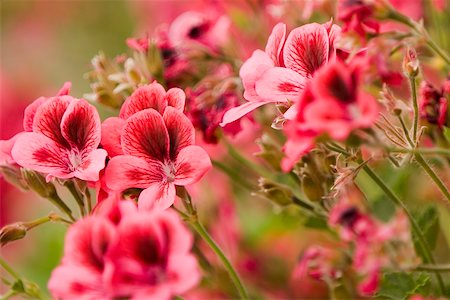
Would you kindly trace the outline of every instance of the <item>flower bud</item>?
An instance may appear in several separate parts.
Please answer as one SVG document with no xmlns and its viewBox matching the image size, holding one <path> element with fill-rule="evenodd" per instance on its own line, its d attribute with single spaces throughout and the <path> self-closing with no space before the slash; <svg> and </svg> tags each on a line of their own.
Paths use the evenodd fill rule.
<svg viewBox="0 0 450 300">
<path fill-rule="evenodd" d="M 20 171 L 19 168 L 12 166 L 0 166 L 0 173 L 3 178 L 10 183 L 22 190 L 28 190 L 28 188 L 26 182 L 24 182 L 24 180 Z"/>
<path fill-rule="evenodd" d="M 281 206 L 286 206 L 293 203 L 292 199 L 294 195 L 289 187 L 270 180 L 266 178 L 260 178 L 258 182 L 259 187 L 259 191 L 254 194 L 256 194 L 273 202 Z"/>
<path fill-rule="evenodd" d="M 280 170 L 280 166 L 283 155 L 280 146 L 276 144 L 276 142 L 267 135 L 263 134 L 261 138 L 257 142 L 258 146 L 260 147 L 260 151 L 255 155 L 261 158 L 275 170 Z"/>
<path fill-rule="evenodd" d="M 23 223 L 20 222 L 7 225 L 0 229 L 0 244 L 2 247 L 8 243 L 17 240 L 21 239 L 25 237 L 27 230 L 27 228 Z"/>
<path fill-rule="evenodd" d="M 415 77 L 418 75 L 419 69 L 419 61 L 415 49 L 411 47 L 407 47 L 405 55 L 403 61 L 403 70 L 406 76 L 411 77 Z"/>
<path fill-rule="evenodd" d="M 45 178 L 40 174 L 31 170 L 26 169 L 22 168 L 21 171 L 22 171 L 22 175 L 24 179 L 27 183 L 29 187 L 39 195 L 44 198 L 49 198 L 56 194 L 57 193 L 54 184 L 50 182 L 46 182 Z"/>
</svg>

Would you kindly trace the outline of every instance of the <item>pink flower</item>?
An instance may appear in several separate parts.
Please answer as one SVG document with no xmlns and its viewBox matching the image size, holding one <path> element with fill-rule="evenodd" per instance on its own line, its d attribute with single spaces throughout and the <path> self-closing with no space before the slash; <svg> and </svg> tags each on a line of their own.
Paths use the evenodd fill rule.
<svg viewBox="0 0 450 300">
<path fill-rule="evenodd" d="M 320 246 L 311 246 L 305 250 L 303 254 L 299 263 L 294 270 L 293 275 L 294 278 L 302 278 L 305 274 L 317 280 L 334 280 L 340 278 L 342 275 L 340 271 L 337 266 L 341 257 L 340 253 L 332 248 L 328 248 Z"/>
<path fill-rule="evenodd" d="M 193 241 L 191 234 L 182 224 L 176 214 L 170 211 L 160 212 L 138 212 L 134 204 L 128 201 L 115 202 L 107 209 L 79 221 L 70 228 L 66 237 L 66 241 L 62 263 L 53 272 L 48 285 L 50 291 L 55 298 L 62 299 L 115 299 L 119 298 L 136 299 L 170 299 L 174 295 L 180 295 L 196 285 L 200 279 L 200 274 L 196 259 L 190 252 Z"/>
<path fill-rule="evenodd" d="M 87 181 L 98 181 L 100 170 L 104 168 L 106 155 L 106 151 L 102 149 L 97 149 L 100 142 L 101 129 L 99 116 L 95 108 L 84 100 L 77 99 L 70 96 L 58 96 L 47 99 L 38 99 L 25 110 L 24 130 L 33 130 L 22 134 L 17 139 L 11 152 L 14 159 L 20 166 L 56 177 L 66 179 L 75 177 Z M 29 126 L 32 119 L 32 128 Z"/>
<path fill-rule="evenodd" d="M 230 21 L 228 17 L 223 15 L 223 16 L 210 15 L 194 11 L 187 11 L 176 18 L 169 27 L 169 33 L 168 31 L 169 40 L 174 47 L 179 48 L 189 47 L 193 44 L 200 44 L 214 50 L 228 41 L 228 33 L 230 25 Z"/>
<path fill-rule="evenodd" d="M 149 43 L 149 39 L 147 35 L 146 37 L 136 38 L 127 38 L 126 42 L 128 47 L 136 51 L 146 53 L 148 50 Z"/>
<path fill-rule="evenodd" d="M 360 70 L 363 66 L 358 62 L 352 62 L 349 66 L 339 60 L 335 60 L 321 68 L 307 86 L 290 111 L 296 109 L 295 117 L 284 127 L 288 140 L 284 148 L 286 157 L 282 163 L 283 170 L 288 170 L 306 153 L 313 147 L 315 138 L 323 134 L 327 134 L 332 138 L 338 140 L 345 140 L 354 129 L 370 127 L 378 116 L 378 105 L 376 99 L 369 94 L 361 90 L 360 83 Z"/>
<path fill-rule="evenodd" d="M 268 40 L 265 51 L 258 50 L 254 51 L 251 57 L 241 66 L 240 73 L 245 90 L 244 97 L 248 102 L 238 107 L 231 109 L 225 113 L 221 126 L 223 126 L 238 119 L 257 108 L 268 103 L 289 103 L 297 98 L 307 82 L 319 68 L 335 57 L 336 51 L 334 43 L 340 31 L 339 27 L 329 22 L 325 24 L 310 23 L 292 30 L 286 38 L 286 25 L 282 23 L 276 24 Z"/>
<path fill-rule="evenodd" d="M 449 93 L 445 88 L 445 86 L 449 84 L 450 80 L 447 79 L 445 83 L 443 89 L 439 90 L 429 83 L 425 81 L 422 82 L 419 90 L 420 100 L 420 110 L 421 118 L 425 120 L 431 124 L 437 125 L 441 127 L 450 123 L 447 120 L 448 101 L 446 97 Z"/>
<path fill-rule="evenodd" d="M 156 208 L 165 209 L 171 206 L 175 199 L 175 185 L 183 186 L 195 183 L 207 172 L 211 165 L 209 157 L 201 147 L 194 145 L 195 135 L 193 125 L 186 116 L 174 107 L 167 107 L 162 115 L 154 109 L 146 109 L 135 114 L 128 118 L 122 130 L 121 145 L 125 155 L 114 156 L 109 163 L 106 170 L 106 182 L 109 188 L 116 191 L 123 191 L 129 188 L 137 188 L 144 189 L 139 196 L 139 209 L 146 209 Z"/>
<path fill-rule="evenodd" d="M 375 6 L 372 2 L 364 0 L 362 1 L 338 0 L 337 18 L 344 23 L 343 30 L 345 32 L 353 31 L 363 38 L 365 38 L 367 34 L 374 34 L 378 33 L 380 29 L 380 25 L 378 21 L 374 17 L 375 10 Z"/>
<path fill-rule="evenodd" d="M 177 88 L 170 89 L 166 92 L 163 86 L 155 82 L 148 85 L 140 87 L 134 91 L 132 95 L 128 97 L 122 106 L 118 117 L 112 117 L 105 120 L 102 124 L 102 133 L 101 144 L 104 149 L 106 149 L 110 157 L 123 154 L 123 151 L 121 145 L 121 133 L 127 119 L 136 113 L 145 109 L 152 108 L 163 114 L 167 106 L 174 107 L 182 112 L 184 110 L 185 102 L 185 94 L 181 89 Z"/>
</svg>

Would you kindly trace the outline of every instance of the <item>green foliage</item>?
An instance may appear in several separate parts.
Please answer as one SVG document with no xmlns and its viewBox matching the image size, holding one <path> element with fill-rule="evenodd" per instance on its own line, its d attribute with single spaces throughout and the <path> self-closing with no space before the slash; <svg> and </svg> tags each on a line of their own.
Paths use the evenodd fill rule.
<svg viewBox="0 0 450 300">
<path fill-rule="evenodd" d="M 402 272 L 397 272 L 393 273 L 386 273 L 383 277 L 381 283 L 380 288 L 376 296 L 385 299 L 394 299 L 396 300 L 405 299 L 409 296 L 416 294 L 426 294 L 430 287 L 431 281 L 429 275 L 425 273 L 416 273 L 410 274 Z"/>
<path fill-rule="evenodd" d="M 416 214 L 415 218 L 418 224 L 421 229 L 426 241 L 432 251 L 436 246 L 436 244 L 439 231 L 439 221 L 438 212 L 434 206 L 429 206 L 421 213 Z M 413 232 L 413 239 L 416 251 L 424 260 L 424 254 L 422 248 L 421 248 L 416 235 Z"/>
</svg>

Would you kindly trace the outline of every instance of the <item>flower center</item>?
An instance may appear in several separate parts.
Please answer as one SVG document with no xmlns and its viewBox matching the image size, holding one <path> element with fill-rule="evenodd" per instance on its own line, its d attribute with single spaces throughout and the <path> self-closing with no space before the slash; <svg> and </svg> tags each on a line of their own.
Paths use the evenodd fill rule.
<svg viewBox="0 0 450 300">
<path fill-rule="evenodd" d="M 71 171 L 72 171 L 76 170 L 81 163 L 82 162 L 82 158 L 80 154 L 76 151 L 70 151 L 69 154 L 70 167 Z"/>
<path fill-rule="evenodd" d="M 174 182 L 175 178 L 175 167 L 173 163 L 174 162 L 169 161 L 164 164 L 163 165 L 163 171 L 166 177 L 168 183 Z"/>
</svg>

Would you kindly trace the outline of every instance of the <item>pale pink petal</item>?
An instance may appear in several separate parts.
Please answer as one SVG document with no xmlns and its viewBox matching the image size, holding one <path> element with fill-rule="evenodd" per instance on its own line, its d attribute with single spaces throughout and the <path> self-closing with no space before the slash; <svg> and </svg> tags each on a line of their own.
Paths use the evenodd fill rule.
<svg viewBox="0 0 450 300">
<path fill-rule="evenodd" d="M 263 75 L 255 82 L 255 88 L 258 95 L 264 95 L 265 99 L 275 102 L 280 102 L 295 101 L 304 87 L 306 78 L 287 68 L 275 67 L 265 71 Z"/>
<path fill-rule="evenodd" d="M 23 127 L 25 131 L 29 132 L 33 131 L 33 123 L 34 117 L 38 108 L 45 102 L 49 99 L 44 97 L 40 97 L 34 101 L 29 105 L 26 107 L 24 112 Z"/>
<path fill-rule="evenodd" d="M 168 247 L 167 251 L 176 255 L 185 254 L 189 252 L 192 247 L 193 243 L 193 237 L 190 233 L 188 229 L 180 222 L 180 218 L 178 214 L 170 210 L 168 210 L 158 214 L 158 221 L 165 230 L 171 234 L 168 234 Z"/>
<path fill-rule="evenodd" d="M 101 170 L 105 168 L 105 161 L 108 154 L 107 154 L 106 150 L 102 149 L 96 149 L 88 153 L 88 155 L 82 158 L 82 162 L 77 168 L 74 173 L 75 177 L 87 181 L 93 181 L 95 182 L 99 180 L 99 174 Z"/>
<path fill-rule="evenodd" d="M 150 162 L 141 158 L 128 155 L 120 155 L 112 158 L 108 163 L 105 174 L 105 181 L 108 188 L 117 191 L 122 191 L 131 188 L 146 188 L 151 184 L 155 182 L 162 182 L 164 174 L 160 162 Z"/>
<path fill-rule="evenodd" d="M 265 102 L 261 101 L 255 102 L 250 101 L 248 102 L 243 104 L 237 107 L 232 108 L 225 112 L 221 123 L 220 124 L 222 127 L 237 120 L 241 118 L 245 115 L 249 113 L 259 107 L 270 102 Z"/>
<path fill-rule="evenodd" d="M 244 92 L 244 99 L 251 101 L 261 101 L 263 98 L 256 93 L 255 88 L 255 83 L 267 69 L 274 67 L 274 63 L 268 55 L 263 51 L 259 50 L 255 50 L 250 58 L 246 60 L 242 66 L 241 66 L 239 74 L 242 80 L 245 91 Z"/>
<path fill-rule="evenodd" d="M 101 137 L 101 124 L 99 114 L 95 108 L 84 100 L 73 100 L 67 108 L 62 118 L 60 128 L 63 136 L 70 146 L 71 149 L 76 149 L 83 153 L 89 153 L 98 147 Z"/>
<path fill-rule="evenodd" d="M 171 288 L 175 294 L 182 294 L 199 284 L 201 277 L 201 272 L 200 272 L 197 260 L 194 255 L 188 254 L 182 255 L 170 255 L 168 262 L 168 274 L 170 279 L 169 283 Z"/>
<path fill-rule="evenodd" d="M 166 209 L 170 207 L 174 203 L 176 195 L 175 186 L 173 183 L 168 183 L 157 182 L 153 183 L 147 188 L 143 190 L 139 196 L 138 202 L 138 206 L 139 210 L 144 210 L 148 211 L 150 210 L 161 211 Z"/>
<path fill-rule="evenodd" d="M 314 147 L 314 140 L 316 136 L 313 132 L 304 132 L 303 136 L 299 136 L 294 138 L 288 138 L 288 139 L 283 148 L 283 152 L 286 154 L 282 161 L 281 165 L 283 172 L 289 172 L 298 161 Z"/>
<path fill-rule="evenodd" d="M 270 36 L 269 36 L 265 51 L 269 57 L 273 60 L 275 66 L 282 66 L 283 64 L 280 60 L 280 55 L 283 48 L 286 37 L 286 24 L 282 23 L 277 23 L 279 24 L 275 25 Z"/>
<path fill-rule="evenodd" d="M 70 91 L 70 89 L 72 85 L 72 83 L 70 82 L 65 82 L 61 88 L 58 92 L 56 96 L 61 96 L 68 95 Z"/>
<path fill-rule="evenodd" d="M 56 97 L 50 98 L 39 106 L 36 111 L 34 118 L 33 125 L 33 131 L 44 135 L 65 146 L 69 146 L 67 142 L 64 138 L 61 132 L 61 121 L 66 110 L 71 102 L 77 100 L 70 96 L 60 96 Z"/>
<path fill-rule="evenodd" d="M 108 156 L 112 157 L 123 154 L 121 143 L 121 136 L 122 130 L 126 123 L 126 120 L 116 117 L 111 117 L 102 122 L 101 129 L 101 146 L 108 152 Z"/>
<path fill-rule="evenodd" d="M 14 159 L 17 163 L 23 167 L 43 173 L 47 173 L 60 178 L 72 178 L 74 169 L 69 159 L 67 150 L 53 140 L 41 134 L 31 132 L 29 133 L 23 133 L 16 141 L 11 152 Z"/>
<path fill-rule="evenodd" d="M 311 77 L 315 71 L 328 61 L 329 47 L 329 41 L 327 32 L 323 25 L 315 23 L 310 23 L 302 26 L 291 31 L 286 41 L 283 52 L 285 66 L 297 72 L 304 77 Z"/>
<path fill-rule="evenodd" d="M 16 141 L 24 132 L 20 132 L 9 139 L 7 140 L 0 140 L 0 166 L 5 165 L 11 165 L 15 164 L 15 162 L 12 156 L 11 152 L 14 145 Z"/>
<path fill-rule="evenodd" d="M 183 148 L 195 143 L 195 130 L 190 120 L 183 113 L 176 109 L 171 107 L 167 107 L 164 113 L 163 118 L 169 135 L 170 145 L 170 158 L 174 160 L 179 151 Z"/>
<path fill-rule="evenodd" d="M 298 113 L 298 104 L 294 104 L 283 114 L 285 119 L 290 120 L 294 120 L 296 117 Z"/>
<path fill-rule="evenodd" d="M 148 85 L 139 88 L 134 91 L 132 95 L 128 97 L 124 104 L 122 106 L 119 114 L 120 118 L 126 119 L 136 113 L 145 109 L 152 108 L 156 110 L 162 114 L 167 105 L 166 92 L 162 85 L 155 82 Z"/>
<path fill-rule="evenodd" d="M 224 15 L 215 20 L 209 22 L 214 22 L 214 25 L 209 29 L 207 33 L 207 37 L 205 41 L 207 46 L 214 48 L 218 46 L 224 45 L 229 39 L 229 30 L 231 22 L 231 21 L 229 17 L 225 15 Z"/>
<path fill-rule="evenodd" d="M 162 285 L 160 286 L 149 286 L 145 288 L 141 289 L 139 289 L 135 292 L 131 298 L 131 300 L 167 300 L 172 299 L 170 291 L 166 286 Z"/>
<path fill-rule="evenodd" d="M 167 91 L 166 96 L 168 106 L 171 106 L 176 108 L 177 109 L 182 112 L 184 109 L 186 96 L 183 90 L 179 88 L 172 88 Z"/>
<path fill-rule="evenodd" d="M 155 159 L 161 161 L 163 161 L 169 157 L 169 136 L 163 118 L 160 113 L 153 109 L 146 109 L 135 114 L 129 118 L 122 132 L 121 142 L 124 153 L 130 155 L 147 159 Z"/>
<path fill-rule="evenodd" d="M 176 185 L 188 185 L 197 182 L 211 167 L 211 161 L 206 151 L 202 148 L 198 146 L 189 146 L 182 149 L 179 153 L 175 162 L 175 170 L 176 172 L 174 181 Z"/>
</svg>

